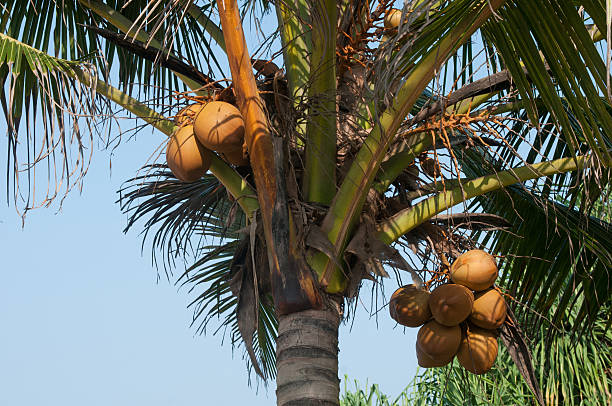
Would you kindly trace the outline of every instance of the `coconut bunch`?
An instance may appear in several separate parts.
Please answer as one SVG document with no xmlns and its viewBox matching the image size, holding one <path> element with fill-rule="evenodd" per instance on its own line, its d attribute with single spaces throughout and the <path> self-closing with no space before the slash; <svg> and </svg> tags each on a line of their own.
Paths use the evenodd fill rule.
<svg viewBox="0 0 612 406">
<path fill-rule="evenodd" d="M 177 113 L 174 120 L 178 127 L 168 142 L 166 152 L 166 158 L 168 166 L 177 178 L 186 182 L 192 182 L 201 178 L 211 166 L 212 150 L 216 152 L 227 162 L 233 165 L 240 166 L 248 165 L 249 161 L 245 158 L 243 149 L 244 139 L 244 122 L 240 112 L 236 107 L 229 103 L 221 101 L 212 101 L 207 103 L 198 103 L 187 106 Z"/>
<path fill-rule="evenodd" d="M 439 286 L 430 292 L 412 285 L 402 286 L 394 292 L 389 303 L 390 316 L 400 324 L 410 327 L 420 327 L 417 337 L 416 352 L 419 365 L 426 368 L 444 366 L 451 362 L 455 356 L 465 369 L 475 374 L 483 374 L 493 366 L 498 353 L 497 330 L 504 322 L 506 317 L 506 303 L 502 296 L 493 286 L 498 275 L 498 270 L 494 258 L 489 254 L 481 250 L 471 250 L 458 257 L 449 270 L 451 282 Z"/>
</svg>

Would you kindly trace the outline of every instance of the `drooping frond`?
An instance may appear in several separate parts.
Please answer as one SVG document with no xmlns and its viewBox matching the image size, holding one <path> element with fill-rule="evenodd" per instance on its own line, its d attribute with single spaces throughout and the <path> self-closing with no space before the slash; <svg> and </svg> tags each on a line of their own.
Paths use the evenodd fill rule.
<svg viewBox="0 0 612 406">
<path fill-rule="evenodd" d="M 98 115 L 103 117 L 108 110 L 94 89 L 79 82 L 76 77 L 85 73 L 92 77 L 96 74 L 92 64 L 85 61 L 74 61 L 53 57 L 0 32 L 0 81 L 2 88 L 0 99 L 6 122 L 8 139 L 7 196 L 13 196 L 15 206 L 24 206 L 26 210 L 39 205 L 48 205 L 56 197 L 61 197 L 78 184 L 87 171 L 96 136 L 102 130 L 94 124 Z M 103 143 L 107 143 L 107 138 L 100 138 Z"/>
<path fill-rule="evenodd" d="M 236 252 L 242 242 L 230 237 L 229 241 L 223 244 L 203 247 L 198 260 L 184 272 L 178 281 L 183 286 L 188 287 L 189 291 L 194 297 L 189 306 L 194 309 L 192 324 L 200 334 L 210 331 L 228 333 L 232 344 L 245 347 L 247 364 L 254 368 L 263 380 L 273 379 L 276 373 L 276 355 L 275 348 L 278 323 L 271 298 L 268 294 L 261 294 L 256 302 L 258 315 L 245 320 L 244 318 L 249 309 L 244 309 L 242 303 L 249 294 L 240 288 L 246 283 L 238 280 L 244 276 L 233 267 Z M 256 322 L 250 328 L 252 336 L 244 337 L 241 323 L 251 323 Z M 252 261 L 249 256 L 246 261 Z M 237 233 L 231 235 L 237 237 Z"/>
<path fill-rule="evenodd" d="M 193 309 L 193 325 L 198 333 L 207 333 L 212 324 L 214 333 L 221 331 L 229 334 L 233 345 L 243 345 L 249 355 L 246 359 L 265 380 L 275 375 L 275 345 L 277 321 L 269 294 L 269 283 L 267 279 L 267 258 L 264 248 L 257 244 L 256 252 L 251 255 L 250 239 L 259 237 L 240 234 L 239 230 L 244 229 L 246 217 L 235 201 L 231 201 L 225 189 L 215 177 L 206 174 L 200 181 L 189 183 L 178 181 L 165 166 L 155 165 L 144 168 L 145 173 L 128 181 L 119 193 L 122 210 L 129 215 L 126 233 L 140 222 L 144 222 L 143 245 L 150 237 L 154 260 L 157 251 L 163 253 L 163 265 L 169 280 L 178 264 L 193 262 L 175 278 L 176 283 L 187 288 L 193 298 L 189 306 Z M 253 282 L 254 275 L 258 280 L 257 289 Z M 254 309 L 258 309 L 257 314 L 253 316 Z"/>
<path fill-rule="evenodd" d="M 197 234 L 204 225 L 209 225 L 206 235 L 211 238 L 224 238 L 225 230 L 220 222 L 225 219 L 233 204 L 227 200 L 227 193 L 215 176 L 207 175 L 197 182 L 187 183 L 177 180 L 165 166 L 154 165 L 143 169 L 143 174 L 128 180 L 119 192 L 121 208 L 128 216 L 128 223 L 124 231 L 129 231 L 140 221 L 144 221 L 143 230 L 143 244 L 152 232 L 151 239 L 153 258 L 156 263 L 155 256 L 158 251 L 162 253 L 163 257 L 160 265 L 167 271 L 175 267 L 175 259 L 195 255 L 203 245 L 202 236 Z"/>
</svg>

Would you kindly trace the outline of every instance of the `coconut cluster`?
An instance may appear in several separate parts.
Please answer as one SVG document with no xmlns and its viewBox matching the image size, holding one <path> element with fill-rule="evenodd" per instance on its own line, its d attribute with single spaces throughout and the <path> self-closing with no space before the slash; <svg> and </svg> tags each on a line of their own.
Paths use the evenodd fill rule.
<svg viewBox="0 0 612 406">
<path fill-rule="evenodd" d="M 212 151 L 217 152 L 224 160 L 233 165 L 240 166 L 248 165 L 249 161 L 246 159 L 243 148 L 245 127 L 243 118 L 239 110 L 231 104 L 219 100 L 206 103 L 197 103 L 188 106 L 179 111 L 175 117 L 175 122 L 179 128 L 174 133 L 167 144 L 166 157 L 168 166 L 177 178 L 186 182 L 192 182 L 201 178 L 211 166 Z"/>
<path fill-rule="evenodd" d="M 444 366 L 451 362 L 456 355 L 460 364 L 467 370 L 475 374 L 486 373 L 494 364 L 498 352 L 497 329 L 504 323 L 506 316 L 506 303 L 502 296 L 493 286 L 499 272 L 493 256 L 481 250 L 471 250 L 458 257 L 451 267 L 450 272 L 451 283 L 440 285 L 431 292 L 412 285 L 402 286 L 394 292 L 389 303 L 390 316 L 400 324 L 410 327 L 420 327 L 416 343 L 416 352 L 419 365 L 426 368 Z"/>
</svg>

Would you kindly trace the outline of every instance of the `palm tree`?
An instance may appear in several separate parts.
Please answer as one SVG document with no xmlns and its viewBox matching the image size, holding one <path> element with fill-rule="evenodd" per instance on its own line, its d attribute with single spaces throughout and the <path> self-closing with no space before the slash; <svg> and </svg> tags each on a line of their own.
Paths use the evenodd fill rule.
<svg viewBox="0 0 612 406">
<path fill-rule="evenodd" d="M 338 328 L 365 281 L 388 276 L 383 264 L 409 272 L 414 281 L 431 287 L 444 281 L 443 273 L 424 270 L 443 266 L 470 246 L 488 247 L 509 265 L 503 277 L 510 295 L 527 308 L 542 312 L 558 297 L 554 320 L 569 323 L 571 332 L 590 328 L 603 306 L 610 303 L 612 253 L 609 223 L 589 217 L 594 202 L 608 189 L 612 125 L 608 43 L 601 40 L 611 29 L 604 1 L 502 0 L 406 1 L 400 13 L 392 11 L 393 1 L 348 1 L 245 2 L 241 13 L 236 0 L 21 1 L 5 0 L 0 21 L 0 76 L 4 81 L 2 101 L 8 128 L 10 192 L 25 210 L 50 202 L 81 183 L 97 136 L 109 147 L 119 142 L 109 129 L 126 111 L 169 137 L 177 127 L 170 118 L 189 101 L 223 100 L 237 105 L 245 121 L 245 142 L 250 165 L 236 168 L 214 154 L 208 175 L 192 183 L 179 182 L 163 165 L 153 165 L 127 183 L 120 200 L 130 216 L 129 229 L 141 218 L 163 256 L 162 265 L 171 272 L 176 255 L 196 260 L 178 279 L 194 292 L 194 323 L 204 331 L 215 318 L 231 328 L 233 340 L 244 342 L 253 369 L 265 379 L 276 377 L 278 405 L 339 403 Z M 246 45 L 242 22 L 257 18 L 258 14 L 275 13 L 278 25 L 253 59 Z M 41 173 L 45 167 L 50 185 L 40 197 Z M 232 81 L 225 81 L 220 60 L 227 58 Z M 578 318 L 566 317 L 578 305 Z M 211 243 L 201 237 L 220 237 Z"/>
</svg>

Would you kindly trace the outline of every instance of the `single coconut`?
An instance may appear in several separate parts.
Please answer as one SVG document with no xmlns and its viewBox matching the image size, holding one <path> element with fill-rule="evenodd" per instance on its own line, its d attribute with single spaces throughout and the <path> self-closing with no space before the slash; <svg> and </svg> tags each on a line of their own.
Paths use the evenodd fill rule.
<svg viewBox="0 0 612 406">
<path fill-rule="evenodd" d="M 240 148 L 222 153 L 223 158 L 229 163 L 236 166 L 246 166 L 250 164 L 249 160 L 244 157 L 242 145 Z"/>
<path fill-rule="evenodd" d="M 203 108 L 204 104 L 200 103 L 189 105 L 180 110 L 175 116 L 174 121 L 178 126 L 182 126 L 194 123 L 196 117 L 200 110 Z"/>
<path fill-rule="evenodd" d="M 195 119 L 194 128 L 195 134 L 201 144 L 210 149 L 219 152 L 234 151 L 242 147 L 244 136 L 244 122 L 240 112 L 236 107 L 228 103 L 219 101 L 214 101 L 207 104 L 200 110 Z"/>
<path fill-rule="evenodd" d="M 497 338 L 494 331 L 483 329 L 476 327 L 472 327 L 463 335 L 457 357 L 461 365 L 467 370 L 475 374 L 482 374 L 490 370 L 494 363 L 498 352 L 498 345 Z"/>
<path fill-rule="evenodd" d="M 490 289 L 476 294 L 471 314 L 469 320 L 474 324 L 485 329 L 495 329 L 500 327 L 505 320 L 507 312 L 506 303 L 502 295 L 496 289 Z"/>
<path fill-rule="evenodd" d="M 439 323 L 446 326 L 455 326 L 469 317 L 472 312 L 472 308 L 474 301 L 474 296 L 472 292 L 464 286 L 456 284 L 447 284 L 439 286 L 433 290 L 429 299 L 429 308 L 435 320 Z"/>
<path fill-rule="evenodd" d="M 453 357 L 449 359 L 440 361 L 436 360 L 423 351 L 417 343 L 416 348 L 416 352 L 418 363 L 418 365 L 424 368 L 441 367 L 446 365 L 452 361 Z"/>
<path fill-rule="evenodd" d="M 422 352 L 421 356 L 423 364 L 434 363 L 440 363 L 443 365 L 451 361 L 457 352 L 461 341 L 461 330 L 459 326 L 448 327 L 440 324 L 434 320 L 432 320 L 422 326 L 418 331 L 416 343 L 418 350 Z M 424 353 L 428 357 L 423 357 Z M 430 359 L 430 363 L 425 361 Z"/>
<path fill-rule="evenodd" d="M 210 166 L 211 160 L 211 152 L 205 149 L 197 140 L 194 134 L 193 126 L 188 125 L 178 129 L 172 136 L 167 144 L 166 155 L 167 165 L 171 170 L 175 177 L 185 182 L 192 182 L 201 178 L 206 172 Z"/>
<path fill-rule="evenodd" d="M 386 14 L 384 20 L 384 27 L 388 29 L 391 29 L 396 28 L 400 25 L 402 13 L 402 11 L 398 9 L 392 8 Z"/>
<path fill-rule="evenodd" d="M 454 283 L 463 285 L 475 291 L 481 291 L 490 288 L 494 283 L 498 275 L 498 272 L 494 257 L 482 250 L 470 250 L 457 258 L 451 267 L 451 278 Z"/>
<path fill-rule="evenodd" d="M 391 317 L 400 324 L 410 327 L 418 327 L 431 318 L 431 313 L 428 305 L 428 301 L 430 294 L 429 292 L 418 288 L 412 284 L 401 287 L 394 292 L 389 303 L 389 309 Z"/>
</svg>

